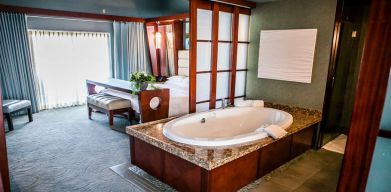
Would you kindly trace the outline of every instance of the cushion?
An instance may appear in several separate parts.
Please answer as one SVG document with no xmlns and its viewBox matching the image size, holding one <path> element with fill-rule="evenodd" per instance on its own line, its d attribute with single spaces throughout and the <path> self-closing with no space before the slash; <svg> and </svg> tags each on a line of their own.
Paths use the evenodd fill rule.
<svg viewBox="0 0 391 192">
<path fill-rule="evenodd" d="M 3 113 L 11 113 L 24 108 L 31 107 L 31 102 L 28 100 L 4 100 L 3 103 Z"/>
<path fill-rule="evenodd" d="M 98 107 L 108 110 L 113 110 L 126 108 L 130 108 L 131 106 L 131 102 L 128 100 L 117 97 L 102 93 L 98 93 L 98 94 L 89 95 L 87 98 L 87 103 L 91 104 Z"/>
</svg>

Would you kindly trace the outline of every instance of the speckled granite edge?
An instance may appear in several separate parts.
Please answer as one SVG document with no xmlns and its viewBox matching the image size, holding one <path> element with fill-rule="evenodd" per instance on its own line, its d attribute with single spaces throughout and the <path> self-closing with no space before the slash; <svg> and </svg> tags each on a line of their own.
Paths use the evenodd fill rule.
<svg viewBox="0 0 391 192">
<path fill-rule="evenodd" d="M 235 146 L 228 149 L 232 151 L 232 155 L 226 157 L 213 159 L 199 157 L 202 156 L 209 155 L 210 149 L 214 153 L 225 153 L 227 149 L 212 149 L 204 148 L 181 144 L 167 139 L 168 138 L 161 138 L 147 134 L 146 134 L 144 129 L 149 129 L 162 135 L 163 125 L 167 122 L 178 117 L 169 118 L 151 122 L 127 127 L 126 132 L 131 135 L 161 149 L 177 156 L 201 167 L 207 170 L 211 170 L 255 151 L 276 141 L 269 137 L 260 140 L 255 143 L 242 146 Z M 265 103 L 265 107 L 276 108 L 287 112 L 293 115 L 298 113 L 303 116 L 314 119 L 307 122 L 308 121 L 297 122 L 298 120 L 287 129 L 288 133 L 285 137 L 289 136 L 303 129 L 313 125 L 321 121 L 321 112 L 314 110 L 297 107 L 293 107 L 285 105 L 270 103 Z"/>
</svg>

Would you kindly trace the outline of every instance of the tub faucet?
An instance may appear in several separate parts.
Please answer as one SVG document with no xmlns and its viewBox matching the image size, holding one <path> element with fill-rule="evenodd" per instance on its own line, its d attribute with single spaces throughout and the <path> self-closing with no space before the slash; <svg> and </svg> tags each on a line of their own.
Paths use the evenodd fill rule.
<svg viewBox="0 0 391 192">
<path fill-rule="evenodd" d="M 221 108 L 224 109 L 228 106 L 226 106 L 226 102 L 225 98 L 222 98 L 221 101 L 222 101 Z"/>
</svg>

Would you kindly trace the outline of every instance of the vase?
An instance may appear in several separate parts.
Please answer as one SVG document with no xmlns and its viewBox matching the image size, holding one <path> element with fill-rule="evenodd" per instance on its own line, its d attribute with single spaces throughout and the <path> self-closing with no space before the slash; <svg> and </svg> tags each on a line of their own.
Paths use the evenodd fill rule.
<svg viewBox="0 0 391 192">
<path fill-rule="evenodd" d="M 148 87 L 148 82 L 141 82 L 139 83 L 140 87 L 140 91 L 143 91 L 147 89 Z"/>
</svg>

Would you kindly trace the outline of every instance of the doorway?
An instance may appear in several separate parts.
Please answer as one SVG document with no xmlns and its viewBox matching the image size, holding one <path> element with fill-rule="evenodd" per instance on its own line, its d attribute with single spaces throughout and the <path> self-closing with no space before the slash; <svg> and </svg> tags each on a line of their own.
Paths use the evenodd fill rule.
<svg viewBox="0 0 391 192">
<path fill-rule="evenodd" d="M 355 95 L 357 81 L 364 42 L 364 40 L 369 9 L 369 3 L 365 1 L 359 3 L 351 0 L 345 0 L 343 4 L 340 23 L 339 41 L 335 58 L 335 67 L 330 71 L 331 75 L 329 75 L 330 91 L 326 92 L 326 97 L 328 97 L 328 102 L 325 102 L 324 113 L 324 121 L 322 125 L 322 135 L 323 137 L 320 143 L 321 147 L 341 134 L 348 135 L 349 130 Z"/>
</svg>

